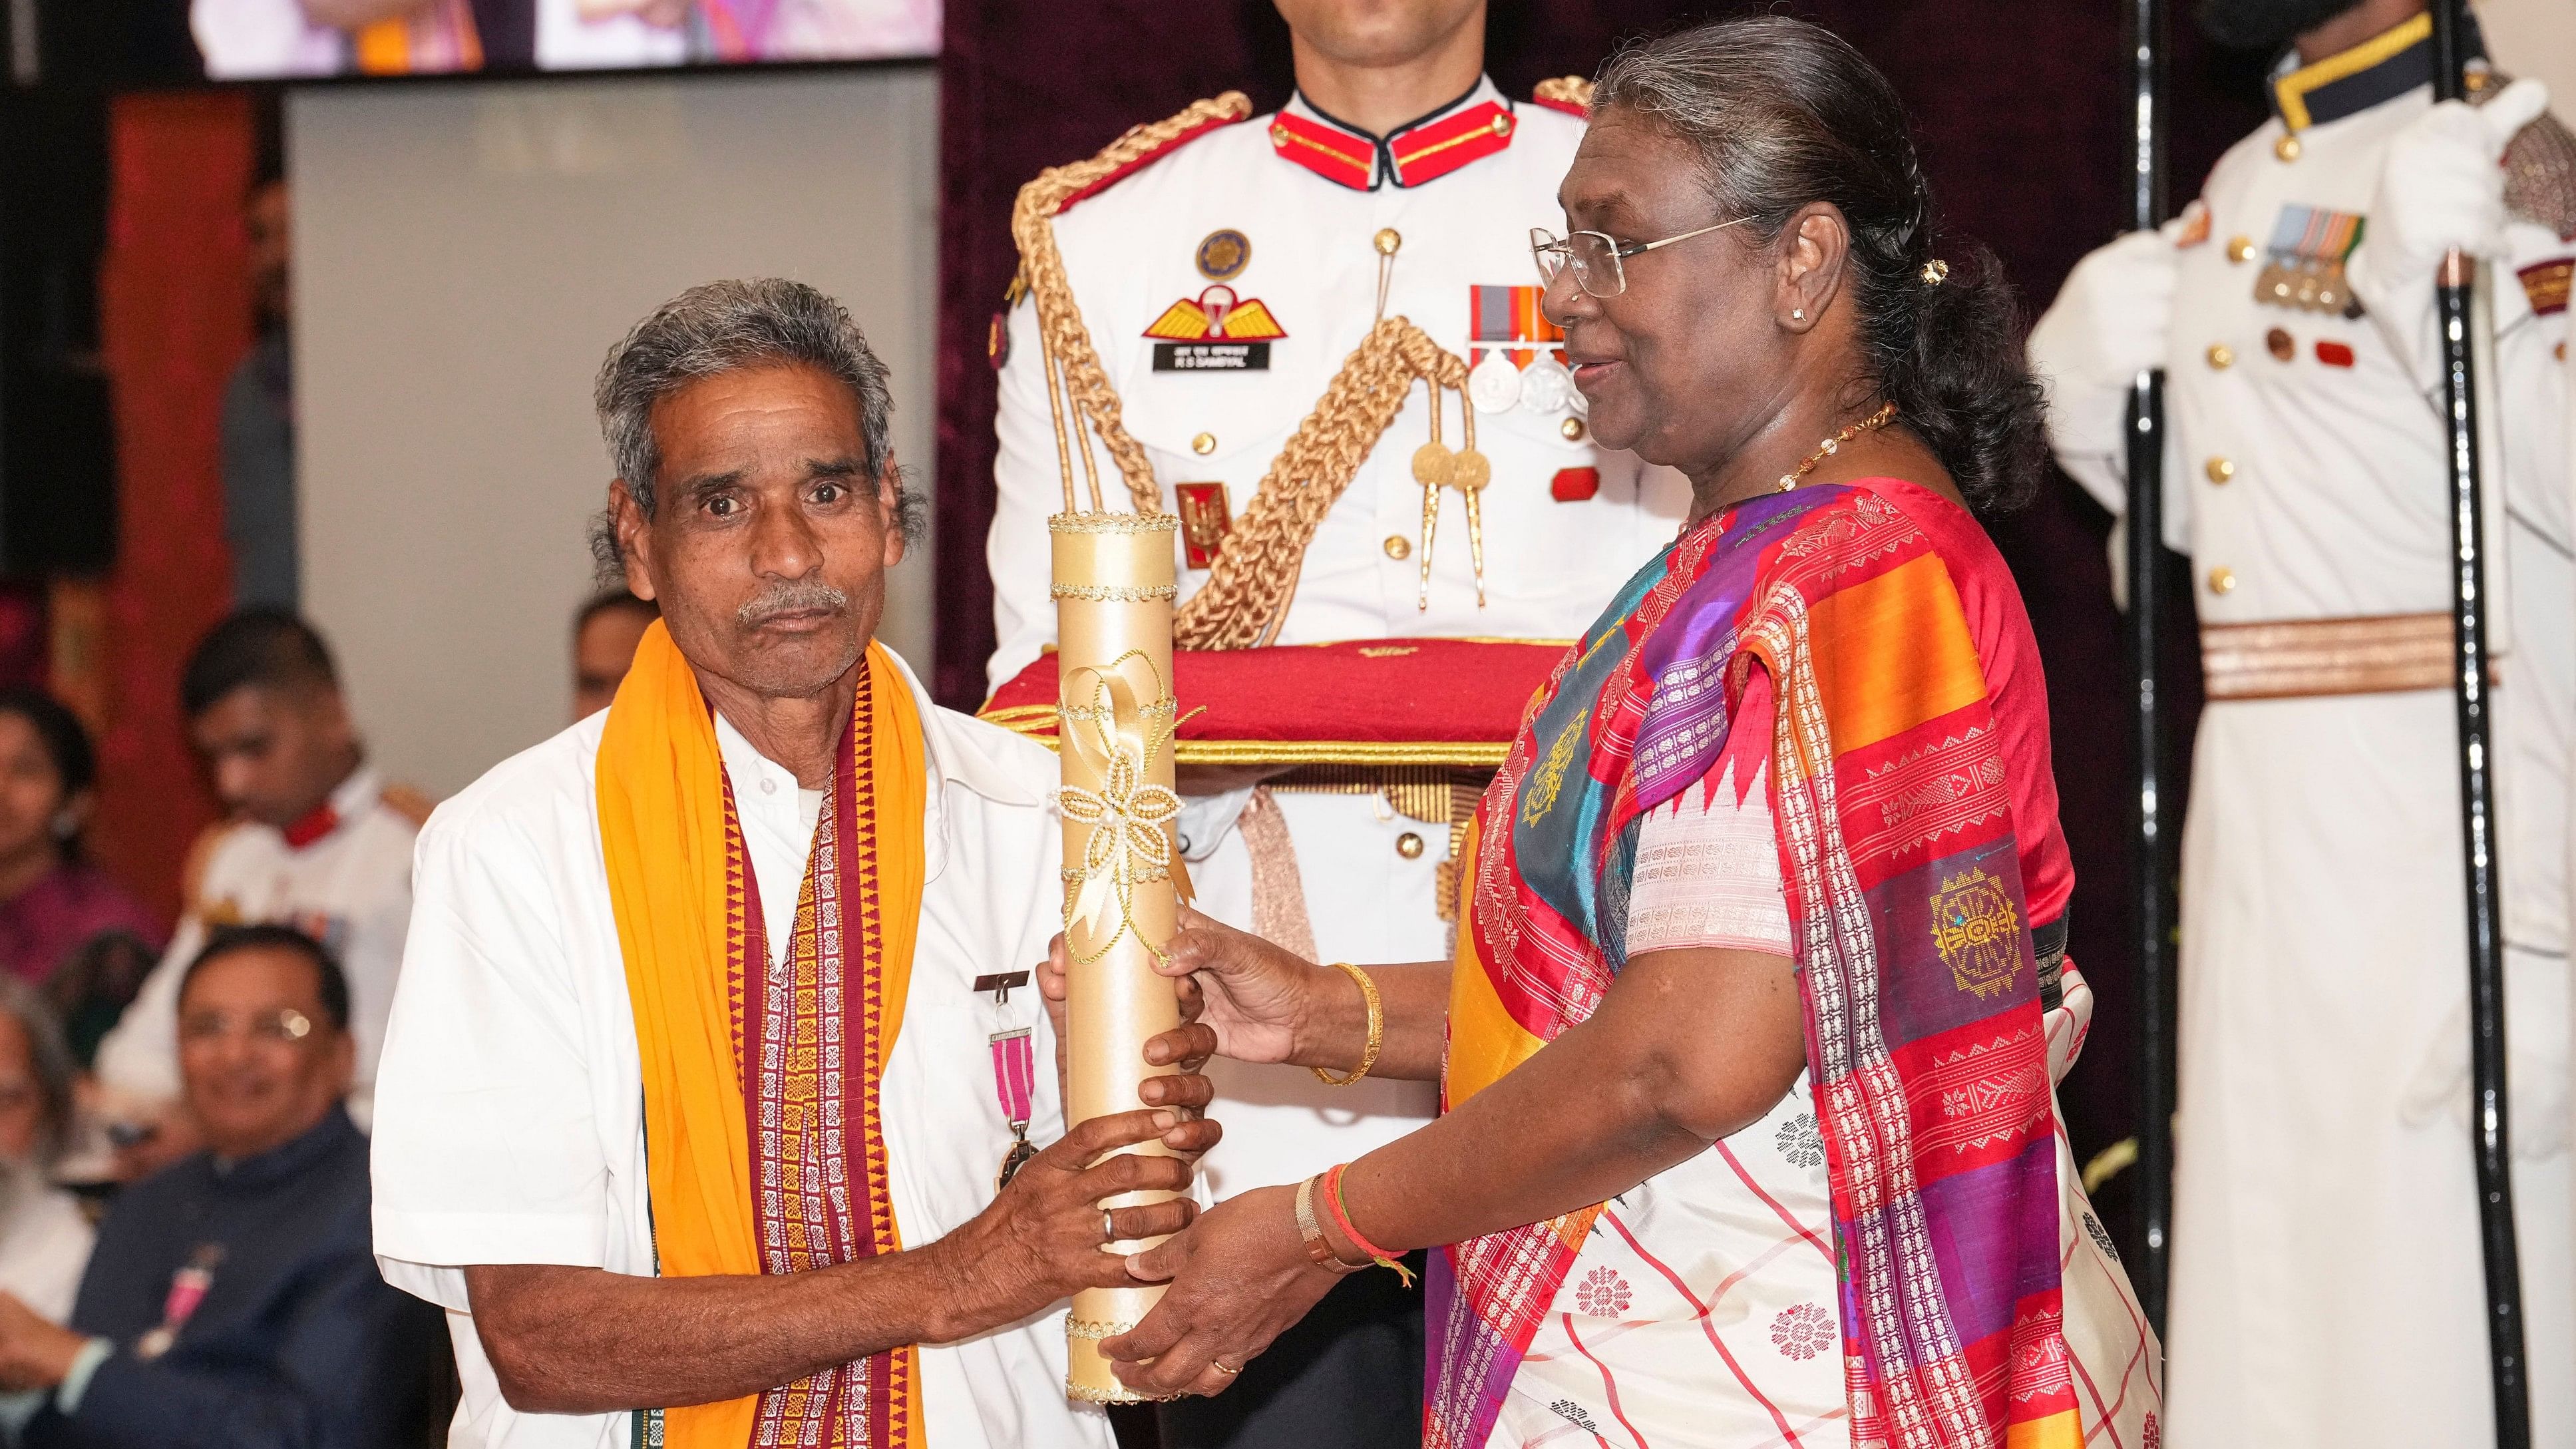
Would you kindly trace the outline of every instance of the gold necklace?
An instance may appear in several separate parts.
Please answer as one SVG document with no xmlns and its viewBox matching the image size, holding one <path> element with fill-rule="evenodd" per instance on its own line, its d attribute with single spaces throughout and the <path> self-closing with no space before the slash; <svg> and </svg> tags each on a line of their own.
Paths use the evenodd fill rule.
<svg viewBox="0 0 2576 1449">
<path fill-rule="evenodd" d="M 1833 436 L 1827 439 L 1792 472 L 1780 476 L 1777 492 L 1792 491 L 1800 481 L 1826 458 L 1836 453 L 1841 446 L 1863 433 L 1880 429 L 1896 418 L 1897 406 L 1890 400 L 1884 403 L 1871 415 L 1847 426 Z"/>
</svg>

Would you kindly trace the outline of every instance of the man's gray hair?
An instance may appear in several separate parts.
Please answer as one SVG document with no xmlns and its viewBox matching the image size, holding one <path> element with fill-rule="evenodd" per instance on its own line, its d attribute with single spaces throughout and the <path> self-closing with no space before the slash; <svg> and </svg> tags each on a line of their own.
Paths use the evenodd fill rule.
<svg viewBox="0 0 2576 1449">
<path fill-rule="evenodd" d="M 858 402 L 869 482 L 883 478 L 891 456 L 889 374 L 844 306 L 805 283 L 776 279 L 713 281 L 684 291 L 639 322 L 608 354 L 597 377 L 594 404 L 611 459 L 630 496 L 648 518 L 654 513 L 660 460 L 650 414 L 657 403 L 696 381 L 741 370 L 796 363 L 817 368 L 848 386 Z M 919 502 L 898 478 L 901 524 L 908 541 L 917 541 L 921 525 Z M 593 533 L 603 574 L 623 569 L 603 528 Z"/>
<path fill-rule="evenodd" d="M 36 1142 L 36 1165 L 49 1167 L 64 1148 L 71 1122 L 77 1066 L 55 1013 L 37 989 L 15 976 L 0 973 L 0 1014 L 16 1020 L 28 1040 L 30 1068 L 42 1113 L 42 1124 Z"/>
</svg>

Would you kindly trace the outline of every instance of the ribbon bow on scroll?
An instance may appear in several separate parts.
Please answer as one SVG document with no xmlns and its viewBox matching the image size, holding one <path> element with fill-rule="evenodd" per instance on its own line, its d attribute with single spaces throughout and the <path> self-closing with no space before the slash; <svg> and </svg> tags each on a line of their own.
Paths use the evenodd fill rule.
<svg viewBox="0 0 2576 1449">
<path fill-rule="evenodd" d="M 1059 733 L 1062 747 L 1087 763 L 1101 780 L 1097 790 L 1071 785 L 1059 788 L 1060 807 L 1069 819 L 1091 826 L 1080 866 L 1065 871 L 1070 886 L 1065 925 L 1084 924 L 1096 944 L 1073 958 L 1085 966 L 1103 957 L 1129 931 L 1160 960 L 1166 958 L 1158 944 L 1146 939 L 1132 917 L 1136 885 L 1177 874 L 1181 869 L 1168 827 L 1181 810 L 1175 791 L 1147 781 L 1151 766 L 1177 730 L 1176 707 L 1145 653 L 1130 650 L 1103 668 L 1086 666 L 1072 671 L 1065 680 Z M 1114 901 L 1118 917 L 1113 930 L 1105 920 Z M 1087 685 L 1091 703 L 1079 703 Z"/>
</svg>

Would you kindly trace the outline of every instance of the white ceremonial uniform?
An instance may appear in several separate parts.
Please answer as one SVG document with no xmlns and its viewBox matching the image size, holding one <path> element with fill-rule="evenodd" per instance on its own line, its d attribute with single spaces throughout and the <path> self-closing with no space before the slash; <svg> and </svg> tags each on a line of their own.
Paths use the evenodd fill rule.
<svg viewBox="0 0 2576 1449">
<path fill-rule="evenodd" d="M 522 1414 L 504 1402 L 474 1329 L 461 1268 L 478 1263 L 547 1263 L 654 1274 L 639 1052 L 595 809 L 595 770 L 605 711 L 499 765 L 436 813 L 419 842 L 419 906 L 386 1057 L 373 1142 L 375 1249 L 388 1282 L 447 1308 L 464 1397 L 448 1443 L 458 1449 L 625 1449 L 631 1414 Z M 1049 807 L 1060 767 L 1045 747 L 935 707 L 907 672 L 920 711 L 929 769 L 924 897 L 904 1018 L 882 1080 L 882 1113 L 897 1224 L 906 1244 L 923 1245 L 955 1230 L 993 1201 L 995 1174 L 1013 1140 L 992 1076 L 991 1035 L 1028 1028 L 1037 1062 L 1053 1060 L 1053 1036 L 1037 990 L 975 991 L 976 976 L 1038 961 L 1058 924 L 1060 828 Z M 919 1351 L 925 1435 L 943 1449 L 1109 1449 L 1106 1417 L 1067 1400 L 1061 1306 L 1008 1327 Z M 821 801 L 718 716 L 718 740 L 767 920 L 792 921 Z M 1054 1073 L 1038 1071 L 1030 1140 L 1048 1142 L 1063 1132 Z"/>
<path fill-rule="evenodd" d="M 1471 93 L 1379 142 L 1294 99 L 1284 112 L 1210 130 L 1061 213 L 1053 225 L 1066 274 L 1105 374 L 1174 511 L 1184 485 L 1219 484 L 1239 517 L 1273 459 L 1377 320 L 1381 229 L 1398 234 L 1384 305 L 1464 360 L 1477 348 L 1479 288 L 1489 314 L 1510 308 L 1509 288 L 1537 288 L 1528 230 L 1564 226 L 1554 195 L 1584 131 L 1580 118 L 1536 103 L 1511 103 L 1484 80 Z M 1573 407 L 1532 398 L 1476 417 L 1476 445 L 1493 463 L 1482 497 L 1486 596 L 1480 607 L 1460 497 L 1444 489 L 1427 608 L 1419 607 L 1423 492 L 1409 461 L 1430 435 L 1425 390 L 1419 386 L 1315 531 L 1277 643 L 1295 644 L 1410 635 L 1572 639 L 1591 623 L 1619 585 L 1671 538 L 1688 508 L 1688 485 L 1676 474 L 1594 446 Z M 1379 795 L 1279 794 L 1320 954 L 1360 962 L 1445 958 L 1449 936 L 1435 909 L 1435 882 L 1448 853 L 1447 831 L 1399 816 Z M 989 673 L 996 687 L 1028 665 L 1055 636 L 1046 518 L 1063 507 L 1057 452 L 1032 305 L 1010 312 L 998 410 L 997 507 L 988 545 L 999 642 Z M 1212 1064 L 1228 1134 L 1203 1165 L 1219 1196 L 1302 1176 L 1380 1145 L 1433 1113 L 1430 1085 L 1373 1081 L 1333 1090 L 1300 1073 Z M 1267 343 L 1267 370 L 1156 370 L 1158 340 L 1145 334 L 1177 302 L 1205 298 L 1215 284 L 1263 310 L 1282 336 Z M 1249 853 L 1233 826 L 1242 795 L 1198 803 L 1181 823 L 1200 909 L 1240 926 L 1251 924 Z M 1508 144 L 1437 175 L 1422 176 L 1407 141 L 1490 105 L 1503 118 Z M 1334 175 L 1309 136 L 1375 158 Z M 1095 447 L 1114 508 L 1128 506 L 1115 466 Z M 1454 393 L 1441 434 L 1452 449 L 1464 440 Z M 1183 562 L 1184 601 L 1210 577 Z"/>
<path fill-rule="evenodd" d="M 349 983 L 356 1064 L 350 1107 L 354 1118 L 365 1127 L 412 907 L 412 850 L 418 827 L 414 817 L 386 802 L 384 785 L 374 769 L 362 766 L 332 791 L 325 808 L 289 832 L 251 821 L 235 822 L 206 846 L 202 865 L 170 947 L 98 1051 L 97 1074 L 113 1095 L 132 1103 L 166 1102 L 180 1096 L 176 1033 L 177 998 L 185 968 L 206 943 L 211 928 L 235 924 L 284 924 L 303 930 L 334 952 Z"/>
<path fill-rule="evenodd" d="M 2275 79 L 2284 112 L 2226 153 L 2190 211 L 2163 231 L 2177 269 L 2167 351 L 2166 542 L 2191 556 L 2212 696 L 2200 720 L 2182 849 L 2179 1080 L 2165 1442 L 2179 1445 L 2464 1446 L 2492 1439 L 2484 1297 L 2468 1118 L 2465 910 L 2454 703 L 2448 687 L 2451 525 L 2442 429 L 2403 336 L 2412 302 L 2361 312 L 2337 292 L 2392 137 L 2430 108 L 2428 47 L 2401 36 Z M 2503 447 L 2488 469 L 2487 509 L 2503 546 L 2488 575 L 2509 614 L 2498 665 L 2498 771 L 2520 1245 L 2538 1443 L 2576 1445 L 2576 1303 L 2567 1160 L 2567 758 L 2576 674 L 2576 573 L 2571 568 L 2561 315 L 2538 316 L 2500 264 L 2495 379 Z M 2082 290 L 2123 284 L 2105 272 L 2078 275 L 2032 334 L 2031 357 L 2051 388 L 2053 442 L 2063 466 L 2116 515 L 2124 504 L 2124 413 L 2131 376 L 2105 368 L 2088 320 L 2113 305 Z M 2279 624 L 2310 670 L 2366 672 L 2384 663 L 2387 616 L 2417 616 L 2428 673 L 2354 692 L 2277 685 L 2232 692 L 2223 647 L 2280 663 L 2245 626 Z M 2570 250 L 2549 228 L 2515 222 L 2516 265 Z"/>
</svg>

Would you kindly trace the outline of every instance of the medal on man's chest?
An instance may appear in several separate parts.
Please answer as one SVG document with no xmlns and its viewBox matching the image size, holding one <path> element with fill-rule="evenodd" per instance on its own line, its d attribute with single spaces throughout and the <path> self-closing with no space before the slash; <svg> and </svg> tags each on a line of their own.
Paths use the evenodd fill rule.
<svg viewBox="0 0 2576 1449">
<path fill-rule="evenodd" d="M 1034 1058 L 1030 1028 L 1022 1028 L 990 1035 L 989 1041 L 997 1098 L 1015 1138 L 1003 1157 L 995 1183 L 996 1194 L 1006 1187 L 1019 1170 L 1037 1155 L 1037 1149 L 1028 1141 L 1027 1132 L 1032 1116 L 1034 1088 Z"/>
<path fill-rule="evenodd" d="M 138 1338 L 134 1351 L 138 1358 L 148 1363 L 166 1354 L 211 1289 L 214 1269 L 221 1265 L 226 1253 L 221 1244 L 204 1244 L 195 1250 L 188 1263 L 176 1271 L 166 1294 L 161 1322 Z"/>
</svg>

